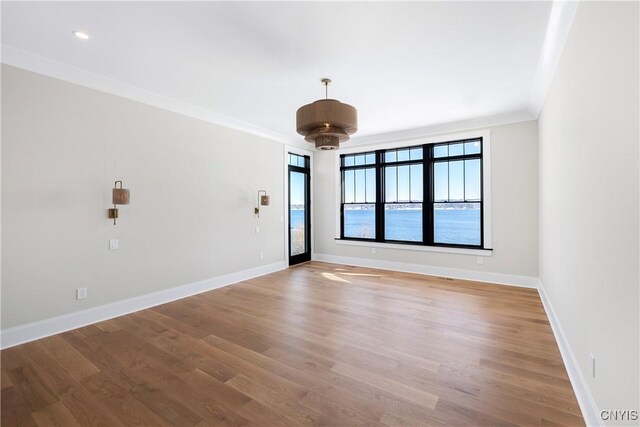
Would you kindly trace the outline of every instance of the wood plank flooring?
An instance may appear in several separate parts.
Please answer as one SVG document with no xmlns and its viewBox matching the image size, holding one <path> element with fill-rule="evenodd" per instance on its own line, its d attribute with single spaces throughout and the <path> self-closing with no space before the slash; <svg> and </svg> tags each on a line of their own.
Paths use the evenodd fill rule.
<svg viewBox="0 0 640 427">
<path fill-rule="evenodd" d="M 2 351 L 1 356 L 1 426 L 269 426 L 292 425 L 369 426 L 532 426 L 585 425 L 536 290 L 313 262 L 258 278 Z"/>
</svg>

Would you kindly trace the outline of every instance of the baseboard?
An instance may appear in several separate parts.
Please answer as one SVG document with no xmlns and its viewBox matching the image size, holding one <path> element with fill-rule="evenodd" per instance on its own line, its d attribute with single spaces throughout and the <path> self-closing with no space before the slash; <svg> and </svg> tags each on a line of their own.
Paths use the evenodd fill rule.
<svg viewBox="0 0 640 427">
<path fill-rule="evenodd" d="M 311 256 L 313 260 L 337 264 L 349 265 L 445 277 L 538 289 L 539 294 L 551 326 L 576 397 L 587 426 L 605 426 L 599 415 L 599 411 L 583 374 L 561 326 L 558 318 L 546 294 L 543 286 L 539 279 L 534 277 L 451 268 L 363 258 L 346 257 L 319 253 L 315 253 Z"/>
<path fill-rule="evenodd" d="M 0 348 L 4 349 L 35 340 L 127 314 L 211 290 L 226 286 L 287 268 L 287 263 L 282 261 L 220 276 L 128 299 L 60 316 L 10 328 L 0 331 Z"/>
<path fill-rule="evenodd" d="M 539 280 L 538 289 L 541 300 L 550 323 L 557 343 L 566 369 L 580 408 L 587 426 L 605 426 L 599 415 L 600 414 L 595 401 L 591 393 L 587 382 L 581 370 L 558 318 L 549 299 L 546 294 L 543 284 Z"/>
<path fill-rule="evenodd" d="M 538 278 L 534 277 L 479 271 L 427 265 L 388 261 L 376 259 L 360 258 L 339 256 L 319 253 L 314 253 L 312 257 L 313 260 L 339 264 L 344 264 L 365 267 L 421 274 L 451 278 L 506 285 L 530 288 L 538 288 Z"/>
</svg>

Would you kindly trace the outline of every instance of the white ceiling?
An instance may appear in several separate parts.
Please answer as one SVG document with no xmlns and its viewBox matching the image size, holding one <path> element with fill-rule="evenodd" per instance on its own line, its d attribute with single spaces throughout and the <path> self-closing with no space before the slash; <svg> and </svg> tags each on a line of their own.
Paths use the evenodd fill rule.
<svg viewBox="0 0 640 427">
<path fill-rule="evenodd" d="M 300 140 L 295 131 L 295 109 L 324 96 L 320 80 L 323 76 L 334 80 L 329 96 L 356 106 L 359 112 L 359 137 L 511 113 L 536 115 L 531 100 L 552 9 L 551 2 L 277 2 L 2 2 L 2 42 L 4 51 L 28 53 L 81 69 L 203 109 L 225 119 L 264 129 L 289 140 Z M 92 37 L 85 42 L 70 35 L 73 30 L 85 31 Z"/>
</svg>

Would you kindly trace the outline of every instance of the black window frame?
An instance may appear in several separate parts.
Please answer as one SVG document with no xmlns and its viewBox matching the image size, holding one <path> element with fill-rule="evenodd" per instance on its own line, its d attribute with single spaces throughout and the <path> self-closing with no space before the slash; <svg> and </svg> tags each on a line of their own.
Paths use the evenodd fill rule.
<svg viewBox="0 0 640 427">
<path fill-rule="evenodd" d="M 345 154 L 340 155 L 340 172 L 341 188 L 340 211 L 340 240 L 422 246 L 431 247 L 488 250 L 492 250 L 485 247 L 485 217 L 484 213 L 485 201 L 484 174 L 484 164 L 485 142 L 482 136 L 478 137 L 407 146 Z M 422 241 L 413 241 L 385 239 L 385 207 L 386 203 L 385 190 L 385 167 L 410 165 L 423 164 L 422 233 Z M 376 194 L 375 207 L 375 238 L 348 237 L 344 235 L 344 213 L 345 201 L 345 171 L 362 169 L 375 167 Z M 434 241 L 435 227 L 434 205 L 441 203 L 472 203 L 480 205 L 480 245 L 450 243 L 439 243 Z M 480 200 L 468 200 L 449 202 L 435 201 L 434 176 L 435 164 L 445 162 L 471 160 L 480 159 Z M 480 142 L 480 153 L 435 157 L 434 152 L 436 147 L 458 144 L 464 144 L 471 142 Z M 422 159 L 385 162 L 385 153 L 395 151 L 409 150 L 422 147 Z M 375 163 L 345 166 L 345 158 L 356 155 L 365 155 L 375 153 Z M 411 201 L 405 204 L 414 203 L 421 203 Z"/>
<path fill-rule="evenodd" d="M 287 169 L 288 181 L 287 185 L 288 201 L 287 211 L 288 221 L 288 231 L 287 229 L 289 266 L 291 266 L 311 260 L 311 228 L 312 226 L 310 217 L 312 208 L 311 193 L 311 179 L 310 156 L 306 155 L 301 155 L 289 152 L 287 157 L 288 165 Z M 292 221 L 291 210 L 291 182 L 290 180 L 291 172 L 303 173 L 306 177 L 305 190 L 305 205 L 306 209 L 305 220 L 305 245 L 304 252 L 292 256 L 291 234 L 292 230 L 291 225 Z"/>
<path fill-rule="evenodd" d="M 340 174 L 341 184 L 340 223 L 340 233 L 341 239 L 357 240 L 370 242 L 373 241 L 377 241 L 379 234 L 379 225 L 377 220 L 378 214 L 378 209 L 377 202 L 380 197 L 380 189 L 378 177 L 378 173 L 379 157 L 377 152 L 368 151 L 360 153 L 355 153 L 354 156 L 363 156 L 364 163 L 359 165 L 354 164 L 347 166 L 345 164 L 345 155 L 340 156 L 340 162 L 341 170 Z M 344 211 L 345 205 L 351 205 L 374 205 L 375 217 L 375 238 L 370 238 L 344 237 Z M 356 170 L 365 170 L 367 169 L 375 169 L 376 195 L 376 202 L 372 203 L 366 203 L 366 186 L 365 189 L 365 202 L 363 203 L 354 201 L 350 203 L 345 202 L 345 171 L 354 171 L 354 181 Z M 375 159 L 373 163 L 367 163 L 367 156 L 375 153 Z M 366 171 L 365 173 L 365 186 L 366 184 Z"/>
</svg>

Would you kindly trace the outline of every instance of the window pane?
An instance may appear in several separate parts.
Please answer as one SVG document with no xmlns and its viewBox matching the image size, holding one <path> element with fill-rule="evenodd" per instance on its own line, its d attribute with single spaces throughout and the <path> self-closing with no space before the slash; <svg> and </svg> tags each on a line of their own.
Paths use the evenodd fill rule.
<svg viewBox="0 0 640 427">
<path fill-rule="evenodd" d="M 385 162 L 395 162 L 396 160 L 396 152 L 395 150 L 393 151 L 389 151 L 385 152 Z"/>
<path fill-rule="evenodd" d="M 291 171 L 289 175 L 290 179 L 290 197 L 289 201 L 290 207 L 290 239 L 291 255 L 297 255 L 306 252 L 306 233 L 305 226 L 306 222 L 305 217 L 307 211 L 306 204 L 306 174 Z"/>
<path fill-rule="evenodd" d="M 481 145 L 479 140 L 474 141 L 468 142 L 464 144 L 464 151 L 466 155 L 471 154 L 476 154 L 480 153 L 481 149 Z"/>
<path fill-rule="evenodd" d="M 366 164 L 375 164 L 375 153 L 369 153 L 367 154 L 366 155 Z"/>
<path fill-rule="evenodd" d="M 356 155 L 355 158 L 355 164 L 356 166 L 360 165 L 364 165 L 365 163 L 365 158 L 364 154 L 360 155 Z"/>
<path fill-rule="evenodd" d="M 385 167 L 385 202 L 393 202 L 397 201 L 396 187 L 397 185 L 397 167 Z"/>
<path fill-rule="evenodd" d="M 421 160 L 423 157 L 423 150 L 420 146 L 420 148 L 415 148 L 410 150 L 410 160 Z"/>
<path fill-rule="evenodd" d="M 344 159 L 344 166 L 353 166 L 354 164 L 354 156 L 345 156 Z"/>
<path fill-rule="evenodd" d="M 446 204 L 434 204 L 434 243 L 441 243 L 475 245 L 480 245 L 481 241 L 480 234 L 481 234 L 480 207 L 480 203 L 448 203 Z"/>
<path fill-rule="evenodd" d="M 289 154 L 289 158 L 288 163 L 289 165 L 293 165 L 295 164 L 294 161 L 294 157 L 290 152 Z"/>
<path fill-rule="evenodd" d="M 464 161 L 454 161 L 449 163 L 449 201 L 464 201 Z"/>
<path fill-rule="evenodd" d="M 365 178 L 365 169 L 360 169 L 355 171 L 355 200 L 353 200 L 357 203 L 363 203 L 366 201 L 365 198 L 366 183 Z"/>
<path fill-rule="evenodd" d="M 306 161 L 305 157 L 301 156 L 298 156 L 298 166 L 303 168 L 306 167 Z"/>
<path fill-rule="evenodd" d="M 371 168 L 372 169 L 366 169 L 366 202 L 375 203 L 376 199 L 376 174 L 375 169 Z"/>
<path fill-rule="evenodd" d="M 480 183 L 481 179 L 480 170 L 480 159 L 476 159 L 472 160 L 465 160 L 465 199 L 472 201 L 481 200 L 481 193 L 480 189 L 481 187 Z"/>
<path fill-rule="evenodd" d="M 448 145 L 439 145 L 434 147 L 434 156 L 435 158 L 446 157 L 448 156 Z"/>
<path fill-rule="evenodd" d="M 375 238 L 375 205 L 371 204 L 362 204 L 358 205 L 344 205 L 344 237 L 361 238 Z"/>
<path fill-rule="evenodd" d="M 354 175 L 355 175 L 353 170 L 344 171 L 344 203 L 354 203 Z"/>
<path fill-rule="evenodd" d="M 462 155 L 464 154 L 463 150 L 463 146 L 462 142 L 457 144 L 450 144 L 449 147 L 449 156 L 455 156 Z"/>
<path fill-rule="evenodd" d="M 397 177 L 398 182 L 397 195 L 397 202 L 410 202 L 410 189 L 409 170 L 409 166 L 398 166 Z"/>
<path fill-rule="evenodd" d="M 398 150 L 397 155 L 397 160 L 400 161 L 408 161 L 410 158 L 410 154 L 409 150 Z"/>
<path fill-rule="evenodd" d="M 418 242 L 422 241 L 422 204 L 417 204 L 393 205 L 385 205 L 385 240 L 413 241 Z"/>
<path fill-rule="evenodd" d="M 435 201 L 448 201 L 448 162 L 434 163 L 434 183 Z"/>
<path fill-rule="evenodd" d="M 411 195 L 411 202 L 419 202 L 423 201 L 423 165 L 421 164 L 419 165 L 411 165 L 410 168 Z"/>
</svg>

